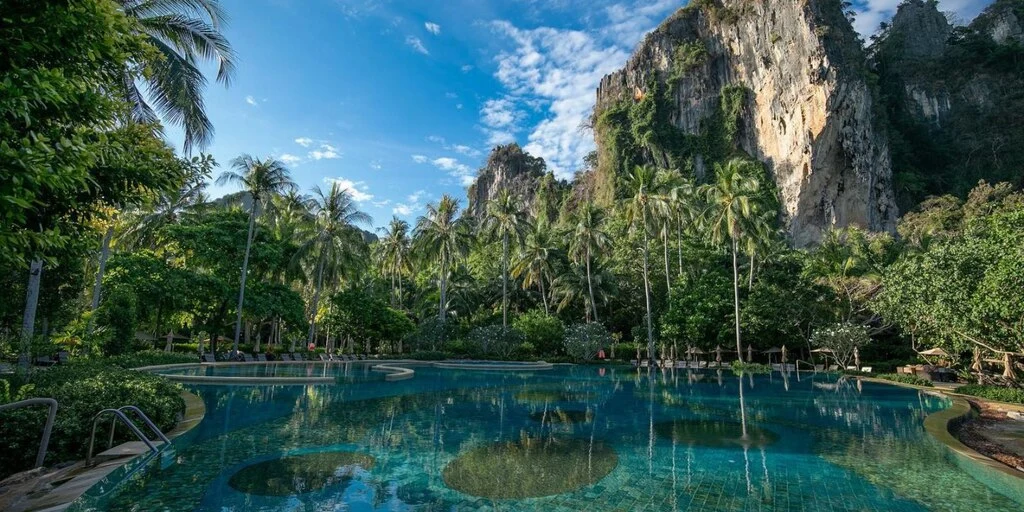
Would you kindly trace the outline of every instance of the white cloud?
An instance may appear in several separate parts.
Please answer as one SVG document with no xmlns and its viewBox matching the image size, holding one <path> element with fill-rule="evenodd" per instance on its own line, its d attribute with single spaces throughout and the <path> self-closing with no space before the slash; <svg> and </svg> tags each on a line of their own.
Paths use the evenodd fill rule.
<svg viewBox="0 0 1024 512">
<path fill-rule="evenodd" d="M 429 52 L 418 37 L 412 36 L 411 35 L 406 37 L 406 44 L 411 47 L 416 51 L 420 53 L 425 55 L 429 55 Z"/>
<path fill-rule="evenodd" d="M 372 202 L 373 206 L 380 208 L 384 207 L 390 204 L 391 202 L 392 201 L 385 199 L 387 200 L 378 201 L 374 201 Z"/>
<path fill-rule="evenodd" d="M 470 65 L 466 64 L 468 65 L 464 65 L 460 68 L 463 73 L 467 73 L 473 69 L 474 69 L 474 66 Z"/>
<path fill-rule="evenodd" d="M 463 109 L 463 105 L 462 103 L 458 103 L 457 105 L 456 103 L 456 109 L 461 110 Z"/>
<path fill-rule="evenodd" d="M 472 157 L 479 156 L 481 152 L 469 146 L 455 144 L 450 149 L 458 153 Z"/>
<path fill-rule="evenodd" d="M 418 190 L 408 196 L 407 195 L 407 200 L 411 203 L 419 203 L 422 198 L 426 196 L 427 192 L 424 190 Z"/>
<path fill-rule="evenodd" d="M 294 166 L 299 164 L 302 160 L 302 158 L 298 156 L 286 153 L 277 157 L 281 162 L 289 166 Z"/>
<path fill-rule="evenodd" d="M 866 39 L 877 31 L 881 22 L 888 22 L 896 12 L 898 6 L 903 0 L 865 0 L 861 2 L 856 2 L 852 9 L 857 12 L 854 24 L 855 29 Z M 987 0 L 942 0 L 939 4 L 939 9 L 943 11 L 955 12 L 959 19 L 967 21 L 973 19 L 986 6 L 991 2 Z"/>
<path fill-rule="evenodd" d="M 397 203 L 392 209 L 392 213 L 397 215 L 406 216 L 410 216 L 418 205 L 409 205 L 401 203 Z"/>
<path fill-rule="evenodd" d="M 444 144 L 446 140 L 444 137 L 436 135 L 431 135 L 426 137 L 426 141 L 434 143 L 439 144 Z"/>
<path fill-rule="evenodd" d="M 309 152 L 308 157 L 314 160 L 329 159 L 335 159 L 340 158 L 340 154 L 335 147 L 330 144 L 324 143 L 320 145 L 319 149 Z"/>
<path fill-rule="evenodd" d="M 412 158 L 414 162 L 420 164 L 425 163 L 429 160 L 426 156 L 422 155 L 412 155 Z"/>
<path fill-rule="evenodd" d="M 369 187 L 362 181 L 354 182 L 348 179 L 339 177 L 337 178 L 325 178 L 324 181 L 328 183 L 335 183 L 341 188 L 349 193 L 353 200 L 360 203 L 372 200 L 374 196 L 368 192 Z"/>
<path fill-rule="evenodd" d="M 295 143 L 303 147 L 308 147 L 313 144 L 313 140 L 307 137 L 299 137 L 294 140 Z"/>
<path fill-rule="evenodd" d="M 446 92 L 445 95 L 446 98 L 451 99 L 456 99 L 458 98 L 458 94 L 453 92 Z"/>
<path fill-rule="evenodd" d="M 508 143 L 515 141 L 515 134 L 522 129 L 520 125 L 526 116 L 517 106 L 515 99 L 510 96 L 487 100 L 481 108 L 480 112 L 483 128 L 488 137 L 487 143 L 491 145 Z"/>
<path fill-rule="evenodd" d="M 424 25 L 427 31 L 435 35 L 439 35 L 441 31 L 441 27 L 439 24 L 431 22 L 426 22 Z"/>
<path fill-rule="evenodd" d="M 457 159 L 449 157 L 442 157 L 433 160 L 431 163 L 436 167 L 447 172 L 451 176 L 458 179 L 463 186 L 467 186 L 473 183 L 475 178 L 475 174 L 472 169 L 468 166 L 459 162 Z"/>
<path fill-rule="evenodd" d="M 247 95 L 245 98 L 246 103 L 252 106 L 258 106 L 258 103 L 256 99 L 251 95 Z"/>
<path fill-rule="evenodd" d="M 372 160 L 369 165 L 371 169 L 378 170 L 382 169 L 382 163 L 378 160 Z"/>
</svg>

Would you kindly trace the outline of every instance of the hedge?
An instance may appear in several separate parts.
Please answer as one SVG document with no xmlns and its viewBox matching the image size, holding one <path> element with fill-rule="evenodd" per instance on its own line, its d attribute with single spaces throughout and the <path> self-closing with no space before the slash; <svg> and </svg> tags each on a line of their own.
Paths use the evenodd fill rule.
<svg viewBox="0 0 1024 512">
<path fill-rule="evenodd" d="M 954 392 L 961 394 L 969 395 L 1001 402 L 1020 404 L 1024 404 L 1024 390 L 1015 388 L 986 385 L 965 385 L 956 388 Z"/>
<path fill-rule="evenodd" d="M 49 466 L 65 461 L 78 460 L 85 458 L 93 417 L 99 410 L 127 405 L 137 405 L 164 431 L 172 430 L 185 409 L 181 386 L 156 375 L 123 368 L 122 365 L 141 365 L 155 360 L 145 355 L 133 360 L 132 354 L 118 358 L 88 360 L 35 371 L 27 382 L 16 377 L 8 377 L 12 395 L 21 390 L 21 398 L 47 397 L 56 399 L 59 405 L 45 463 Z M 42 407 L 31 407 L 0 413 L 0 459 L 5 462 L 0 467 L 0 479 L 30 468 L 34 461 L 46 415 L 46 409 Z M 97 435 L 97 452 L 106 448 L 106 434 Z M 117 442 L 131 440 L 125 428 L 120 426 Z M 109 422 L 105 421 L 101 432 L 109 432 Z"/>
</svg>

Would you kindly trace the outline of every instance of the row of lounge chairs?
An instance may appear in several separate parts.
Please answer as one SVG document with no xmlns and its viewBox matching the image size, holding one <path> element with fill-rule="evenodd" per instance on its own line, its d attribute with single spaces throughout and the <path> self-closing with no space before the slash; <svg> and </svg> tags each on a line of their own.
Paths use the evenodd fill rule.
<svg viewBox="0 0 1024 512">
<path fill-rule="evenodd" d="M 57 364 L 66 364 L 71 361 L 69 352 L 62 350 L 53 355 L 47 355 L 35 357 L 29 361 L 32 365 L 41 366 L 51 366 Z M 26 362 L 27 356 L 21 355 L 23 356 L 19 356 L 18 364 L 22 365 Z"/>
</svg>

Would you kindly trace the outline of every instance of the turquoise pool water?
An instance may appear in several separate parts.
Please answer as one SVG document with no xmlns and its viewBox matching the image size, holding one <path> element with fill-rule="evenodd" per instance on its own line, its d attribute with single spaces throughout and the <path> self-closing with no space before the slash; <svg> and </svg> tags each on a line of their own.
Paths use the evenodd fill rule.
<svg viewBox="0 0 1024 512">
<path fill-rule="evenodd" d="M 175 442 L 175 454 L 152 462 L 119 485 L 123 471 L 89 492 L 72 511 L 205 511 L 604 510 L 824 510 L 879 511 L 957 510 L 1020 511 L 1023 505 L 998 494 L 947 461 L 943 450 L 922 431 L 923 416 L 947 406 L 945 399 L 903 388 L 804 374 L 738 377 L 729 372 L 648 372 L 644 369 L 558 366 L 552 370 L 495 372 L 418 367 L 412 380 L 300 386 L 195 386 L 190 388 L 204 399 L 208 414 L 198 427 Z"/>
<path fill-rule="evenodd" d="M 277 377 L 298 378 L 317 378 L 321 377 L 334 378 L 349 381 L 384 381 L 384 374 L 372 371 L 369 364 L 359 363 L 352 363 L 348 364 L 328 362 L 318 362 L 296 363 L 250 363 L 203 365 L 197 364 L 189 367 L 160 370 L 156 373 L 168 375 L 219 377 L 273 378 Z"/>
</svg>

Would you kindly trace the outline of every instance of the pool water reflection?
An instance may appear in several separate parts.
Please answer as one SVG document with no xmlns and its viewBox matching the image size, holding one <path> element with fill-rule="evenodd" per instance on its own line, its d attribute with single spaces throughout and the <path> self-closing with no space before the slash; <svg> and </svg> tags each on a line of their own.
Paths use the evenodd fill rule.
<svg viewBox="0 0 1024 512">
<path fill-rule="evenodd" d="M 177 455 L 172 464 L 154 465 L 105 497 L 93 492 L 71 510 L 258 511 L 297 510 L 684 510 L 1020 510 L 1022 505 L 998 494 L 945 460 L 945 452 L 923 432 L 923 416 L 947 406 L 946 399 L 904 388 L 845 380 L 823 374 L 736 376 L 729 372 L 653 371 L 617 367 L 558 367 L 553 370 L 504 372 L 417 368 L 414 378 L 398 382 L 369 382 L 300 386 L 193 386 L 206 403 L 207 417 L 187 438 L 176 442 Z"/>
</svg>

